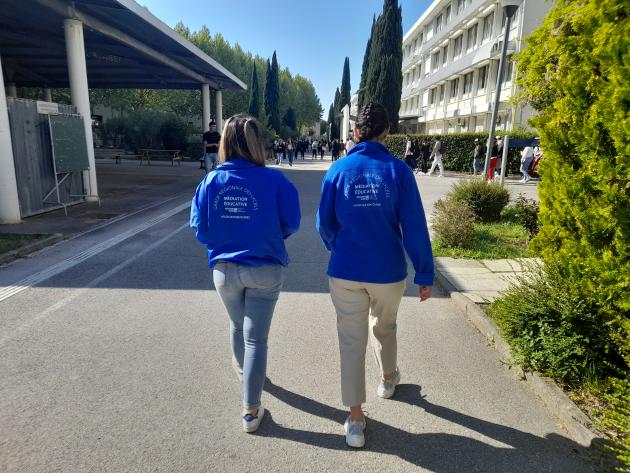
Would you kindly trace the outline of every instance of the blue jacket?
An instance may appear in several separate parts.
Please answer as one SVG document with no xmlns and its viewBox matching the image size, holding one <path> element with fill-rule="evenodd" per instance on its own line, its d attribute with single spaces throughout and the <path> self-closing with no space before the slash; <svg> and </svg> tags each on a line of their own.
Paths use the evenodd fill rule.
<svg viewBox="0 0 630 473">
<path fill-rule="evenodd" d="M 326 247 L 331 253 L 328 269 L 328 276 L 349 280 L 372 283 L 391 283 L 403 280 L 407 275 L 406 251 L 415 269 L 414 284 L 430 287 L 433 283 L 434 271 L 431 245 L 424 212 L 416 182 L 412 171 L 404 162 L 390 155 L 386 147 L 376 142 L 360 142 L 342 159 L 334 163 L 324 177 L 320 204 L 317 216 L 317 228 Z"/>
<path fill-rule="evenodd" d="M 229 261 L 246 266 L 259 266 L 267 264 L 280 264 L 284 266 L 288 265 L 288 255 L 283 241 L 298 230 L 301 218 L 298 194 L 294 186 L 281 172 L 254 164 L 246 160 L 237 158 L 220 165 L 215 170 L 207 175 L 197 188 L 191 207 L 190 226 L 195 230 L 197 240 L 208 247 L 209 265 L 212 269 L 217 261 Z"/>
</svg>

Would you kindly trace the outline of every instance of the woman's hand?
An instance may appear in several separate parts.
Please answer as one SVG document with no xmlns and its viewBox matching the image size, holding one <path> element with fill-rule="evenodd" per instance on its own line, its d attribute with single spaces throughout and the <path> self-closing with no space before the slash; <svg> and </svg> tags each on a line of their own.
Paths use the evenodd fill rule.
<svg viewBox="0 0 630 473">
<path fill-rule="evenodd" d="M 431 297 L 432 293 L 432 286 L 420 286 L 419 289 L 419 293 L 421 301 L 425 301 Z"/>
</svg>

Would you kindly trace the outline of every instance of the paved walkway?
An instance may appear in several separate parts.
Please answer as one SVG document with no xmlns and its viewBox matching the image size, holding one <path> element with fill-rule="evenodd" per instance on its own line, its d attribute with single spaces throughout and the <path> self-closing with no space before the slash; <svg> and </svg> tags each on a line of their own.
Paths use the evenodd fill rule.
<svg viewBox="0 0 630 473">
<path fill-rule="evenodd" d="M 18 261 L 0 271 L 0 468 L 2 472 L 292 472 L 396 472 L 483 473 L 594 472 L 594 468 L 532 392 L 502 367 L 498 354 L 437 289 L 434 298 L 421 304 L 411 283 L 399 311 L 399 354 L 403 380 L 393 400 L 381 400 L 375 395 L 378 373 L 371 356 L 367 357 L 368 403 L 367 449 L 355 452 L 345 447 L 342 426 L 345 416 L 340 399 L 335 313 L 330 300 L 325 272 L 328 258 L 313 227 L 323 169 L 309 169 L 307 164 L 284 170 L 299 189 L 303 215 L 302 228 L 287 244 L 292 261 L 271 330 L 268 375 L 263 401 L 270 412 L 256 436 L 240 432 L 240 386 L 230 364 L 227 317 L 212 284 L 203 249 L 187 227 L 189 199 L 195 185 L 185 188 L 187 195 L 63 243 L 31 259 Z"/>
<path fill-rule="evenodd" d="M 449 290 L 457 291 L 465 295 L 476 303 L 490 303 L 499 296 L 501 292 L 507 289 L 533 265 L 538 261 L 534 258 L 522 259 L 475 260 L 463 259 L 457 259 L 449 257 L 435 257 L 436 270 L 443 276 Z"/>
</svg>

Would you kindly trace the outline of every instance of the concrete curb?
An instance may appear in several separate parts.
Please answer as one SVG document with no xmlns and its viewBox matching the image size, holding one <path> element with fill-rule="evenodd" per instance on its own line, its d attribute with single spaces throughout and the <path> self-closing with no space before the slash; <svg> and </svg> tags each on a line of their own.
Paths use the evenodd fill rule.
<svg viewBox="0 0 630 473">
<path fill-rule="evenodd" d="M 36 241 L 12 251 L 0 255 L 0 265 L 7 263 L 17 258 L 24 257 L 42 249 L 55 244 L 63 240 L 64 238 L 63 234 L 56 233 L 44 239 Z"/>
<path fill-rule="evenodd" d="M 549 411 L 558 418 L 573 440 L 586 448 L 602 441 L 603 437 L 595 428 L 593 421 L 580 410 L 575 404 L 554 381 L 535 372 L 526 372 L 512 361 L 510 345 L 503 339 L 495 322 L 487 316 L 481 308 L 464 294 L 457 291 L 440 270 L 436 267 L 436 278 L 438 283 L 450 297 L 453 302 L 475 328 L 484 335 L 500 354 L 501 362 L 506 365 L 517 378 L 525 382 L 543 402 Z"/>
</svg>

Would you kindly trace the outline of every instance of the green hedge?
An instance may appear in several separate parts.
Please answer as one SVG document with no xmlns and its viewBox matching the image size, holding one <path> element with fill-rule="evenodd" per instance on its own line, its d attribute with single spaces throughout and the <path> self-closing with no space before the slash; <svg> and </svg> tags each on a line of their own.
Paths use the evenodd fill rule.
<svg viewBox="0 0 630 473">
<path fill-rule="evenodd" d="M 446 148 L 444 163 L 446 170 L 461 172 L 472 173 L 472 155 L 474 148 L 474 139 L 477 138 L 481 141 L 485 150 L 485 143 L 487 139 L 487 133 L 460 133 L 441 135 L 443 144 Z M 396 134 L 387 136 L 385 144 L 393 155 L 403 159 L 406 147 L 406 135 L 400 134 Z M 520 150 L 516 149 L 510 149 L 508 156 L 507 174 L 519 174 L 520 162 Z M 528 139 L 536 137 L 533 134 L 520 131 L 509 132 L 510 138 Z M 419 143 L 425 138 L 431 145 L 435 139 L 435 135 L 412 134 L 411 137 Z M 506 134 L 500 132 L 497 134 Z"/>
</svg>

